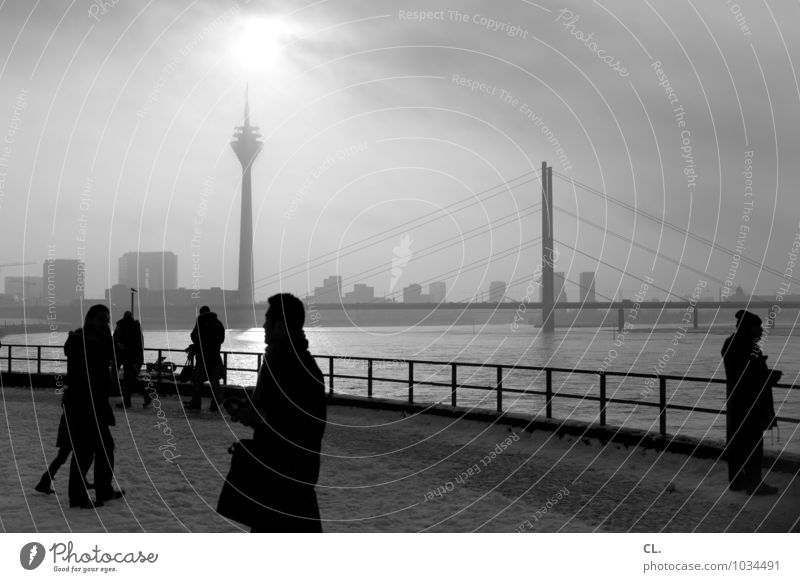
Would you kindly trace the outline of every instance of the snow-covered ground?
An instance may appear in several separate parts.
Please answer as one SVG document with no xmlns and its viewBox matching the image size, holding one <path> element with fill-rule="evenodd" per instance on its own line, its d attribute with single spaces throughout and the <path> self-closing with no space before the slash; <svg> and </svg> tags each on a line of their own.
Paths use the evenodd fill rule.
<svg viewBox="0 0 800 582">
<path fill-rule="evenodd" d="M 793 474 L 768 473 L 767 481 L 781 488 L 779 496 L 756 498 L 727 491 L 726 470 L 723 463 L 581 439 L 555 438 L 550 432 L 520 433 L 498 425 L 419 414 L 410 416 L 397 412 L 330 406 L 318 493 L 325 532 L 496 531 L 704 531 L 798 531 L 800 484 Z M 60 398 L 50 391 L 3 387 L 0 415 L 0 528 L 10 532 L 190 531 L 195 532 L 242 531 L 241 527 L 218 516 L 213 510 L 230 461 L 227 448 L 236 438 L 249 436 L 251 431 L 206 411 L 186 416 L 175 397 L 162 398 L 160 419 L 156 409 L 117 410 L 116 443 L 116 478 L 128 495 L 95 511 L 69 508 L 66 492 L 68 464 L 61 469 L 55 482 L 56 496 L 38 495 L 32 488 L 54 455 Z"/>
</svg>

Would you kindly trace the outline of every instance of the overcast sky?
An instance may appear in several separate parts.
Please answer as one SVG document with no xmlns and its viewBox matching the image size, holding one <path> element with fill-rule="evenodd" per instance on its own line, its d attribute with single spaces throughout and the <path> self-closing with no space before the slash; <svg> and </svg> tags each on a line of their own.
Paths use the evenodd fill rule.
<svg viewBox="0 0 800 582">
<path fill-rule="evenodd" d="M 357 281 L 374 285 L 378 295 L 392 291 L 392 259 L 407 256 L 393 291 L 413 282 L 446 281 L 450 300 L 467 299 L 497 280 L 517 282 L 508 295 L 521 298 L 540 258 L 540 186 L 535 172 L 543 160 L 553 165 L 558 269 L 577 282 L 579 271 L 596 270 L 600 296 L 632 296 L 645 276 L 679 296 L 689 296 L 700 278 L 714 297 L 726 280 L 773 295 L 782 283 L 800 218 L 798 139 L 800 132 L 800 6 L 797 2 L 697 1 L 535 3 L 524 0 L 402 3 L 381 0 L 302 2 L 41 2 L 8 0 L 0 3 L 0 262 L 34 261 L 24 272 L 38 276 L 50 244 L 60 258 L 86 257 L 88 295 L 96 297 L 117 280 L 117 258 L 127 250 L 171 250 L 179 255 L 179 284 L 191 287 L 194 264 L 204 286 L 236 287 L 240 167 L 229 145 L 234 126 L 242 123 L 245 85 L 249 81 L 252 122 L 260 126 L 265 146 L 253 169 L 256 298 L 282 290 L 304 295 L 329 274 L 341 273 L 345 289 Z M 724 251 L 737 247 L 748 260 L 736 261 Z M 635 212 L 597 195 L 603 192 L 634 208 Z M 752 197 L 747 189 L 745 170 L 752 170 Z M 23 274 L 23 268 L 6 268 L 2 274 Z M 665 291 L 651 289 L 651 297 L 665 298 Z"/>
</svg>

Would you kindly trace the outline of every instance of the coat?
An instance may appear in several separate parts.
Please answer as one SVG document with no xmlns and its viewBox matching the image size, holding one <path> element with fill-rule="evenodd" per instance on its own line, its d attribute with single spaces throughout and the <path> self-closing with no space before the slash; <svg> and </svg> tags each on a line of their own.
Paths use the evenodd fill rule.
<svg viewBox="0 0 800 582">
<path fill-rule="evenodd" d="M 772 387 L 777 383 L 773 374 L 766 364 L 767 358 L 751 340 L 734 334 L 726 339 L 722 349 L 723 360 L 726 373 L 726 430 L 728 441 L 740 440 L 756 442 L 762 438 L 762 433 L 776 425 L 772 391 Z"/>
<path fill-rule="evenodd" d="M 326 409 L 324 376 L 305 345 L 295 344 L 282 347 L 269 346 L 260 371 L 253 399 L 254 406 L 261 412 L 264 422 L 255 429 L 253 440 L 261 459 L 268 468 L 262 476 L 264 482 L 262 499 L 258 500 L 269 508 L 295 516 L 319 517 L 314 488 L 319 477 L 321 447 L 326 421 Z M 267 513 L 266 519 L 268 523 L 271 514 Z"/>
<path fill-rule="evenodd" d="M 200 366 L 206 365 L 216 366 L 220 366 L 222 363 L 220 352 L 225 339 L 225 327 L 214 312 L 209 312 L 198 315 L 195 325 L 190 335 L 191 340 L 195 347 L 194 352 L 196 359 L 195 365 Z"/>
<path fill-rule="evenodd" d="M 128 319 L 124 318 L 118 321 L 113 335 L 116 352 L 116 360 L 117 364 L 129 364 L 141 366 L 144 361 L 143 336 L 140 323 L 136 320 L 132 318 Z M 124 345 L 123 349 L 117 348 L 118 344 Z"/>
<path fill-rule="evenodd" d="M 64 351 L 67 358 L 67 380 L 68 388 L 65 392 L 62 403 L 71 433 L 85 429 L 95 429 L 99 425 L 111 426 L 115 424 L 113 412 L 108 401 L 115 383 L 112 378 L 111 369 L 114 358 L 113 340 L 110 332 L 99 338 L 92 333 L 87 333 L 86 329 L 80 329 L 70 333 L 64 347 Z"/>
</svg>

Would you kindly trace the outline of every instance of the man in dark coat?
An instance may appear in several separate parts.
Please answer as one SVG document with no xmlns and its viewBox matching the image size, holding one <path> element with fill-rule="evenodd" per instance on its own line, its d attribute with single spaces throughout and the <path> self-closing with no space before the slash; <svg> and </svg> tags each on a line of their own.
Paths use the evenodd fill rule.
<svg viewBox="0 0 800 582">
<path fill-rule="evenodd" d="M 69 497 L 70 507 L 92 508 L 102 506 L 103 501 L 121 497 L 124 492 L 114 491 L 112 485 L 114 458 L 114 444 L 109 427 L 116 423 L 108 400 L 114 385 L 111 374 L 114 358 L 113 341 L 109 327 L 110 313 L 106 306 L 99 304 L 91 307 L 86 314 L 83 328 L 70 333 L 64 347 L 67 358 L 67 378 L 68 388 L 64 394 L 63 405 L 66 428 L 73 450 L 69 480 Z M 93 503 L 88 497 L 86 477 L 89 468 L 93 462 L 97 502 Z"/>
<path fill-rule="evenodd" d="M 123 402 L 119 406 L 125 408 L 131 406 L 131 395 L 133 391 L 139 391 L 140 387 L 138 375 L 144 362 L 143 336 L 140 323 L 134 319 L 131 311 L 126 311 L 121 319 L 117 322 L 113 337 L 116 350 L 116 364 L 123 368 L 123 378 L 120 384 Z M 151 400 L 149 394 L 145 391 L 143 407 L 147 407 Z"/>
<path fill-rule="evenodd" d="M 190 335 L 192 343 L 188 352 L 195 357 L 192 381 L 192 400 L 184 405 L 187 410 L 200 410 L 202 405 L 202 387 L 205 380 L 209 380 L 212 390 L 212 400 L 209 411 L 216 412 L 222 400 L 223 395 L 220 383 L 220 374 L 223 363 L 221 356 L 221 347 L 225 339 L 225 330 L 224 326 L 215 313 L 207 306 L 202 306 L 200 310 L 193 330 Z"/>
<path fill-rule="evenodd" d="M 726 427 L 727 443 L 725 455 L 728 465 L 728 473 L 731 490 L 745 490 L 752 495 L 768 495 L 776 493 L 778 489 L 762 483 L 761 470 L 763 454 L 763 432 L 776 424 L 771 388 L 780 381 L 782 373 L 768 369 L 766 362 L 767 356 L 763 355 L 758 343 L 763 333 L 761 318 L 747 311 L 741 310 L 736 313 L 737 325 L 735 333 L 727 338 L 722 349 L 727 385 Z"/>
<path fill-rule="evenodd" d="M 309 351 L 303 328 L 305 312 L 302 302 L 294 295 L 283 293 L 270 298 L 264 326 L 267 347 L 251 406 L 242 401 L 226 402 L 226 408 L 231 412 L 233 420 L 255 428 L 253 440 L 259 457 L 266 466 L 259 477 L 263 482 L 262 495 L 257 501 L 262 505 L 251 523 L 252 532 L 322 532 L 315 487 L 319 476 L 321 444 L 326 422 L 326 410 L 324 376 Z"/>
</svg>

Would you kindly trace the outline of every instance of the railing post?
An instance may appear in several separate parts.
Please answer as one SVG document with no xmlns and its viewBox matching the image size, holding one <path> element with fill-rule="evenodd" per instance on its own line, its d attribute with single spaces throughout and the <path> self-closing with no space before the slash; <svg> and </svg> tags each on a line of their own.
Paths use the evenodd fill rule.
<svg viewBox="0 0 800 582">
<path fill-rule="evenodd" d="M 618 330 L 620 333 L 624 330 L 624 326 L 625 312 L 624 308 L 620 306 L 618 309 Z"/>
<path fill-rule="evenodd" d="M 37 374 L 41 374 L 41 346 L 37 344 Z"/>
<path fill-rule="evenodd" d="M 408 365 L 408 400 L 411 405 L 413 403 L 414 389 L 414 362 L 409 360 Z"/>
<path fill-rule="evenodd" d="M 552 401 L 553 397 L 552 386 L 552 372 L 549 368 L 546 371 L 546 418 L 552 418 Z"/>
<path fill-rule="evenodd" d="M 606 376 L 602 371 L 599 375 L 600 387 L 600 425 L 605 427 L 606 423 Z"/>
<path fill-rule="evenodd" d="M 502 366 L 497 366 L 496 370 L 497 374 L 497 412 L 500 413 L 502 412 L 502 390 L 503 374 L 503 370 Z"/>
<path fill-rule="evenodd" d="M 11 373 L 12 371 L 12 347 L 13 346 L 9 345 L 7 346 L 8 350 L 8 372 Z"/>
<path fill-rule="evenodd" d="M 329 393 L 332 395 L 334 392 L 334 357 L 329 355 Z"/>
<path fill-rule="evenodd" d="M 699 308 L 696 304 L 693 308 L 693 329 L 697 330 L 698 329 L 699 319 Z"/>
<path fill-rule="evenodd" d="M 457 404 L 457 397 L 456 393 L 457 383 L 457 364 L 451 362 L 451 406 L 456 408 Z"/>
<path fill-rule="evenodd" d="M 666 416 L 667 412 L 666 395 L 666 378 L 662 377 L 659 377 L 659 413 L 660 435 L 666 435 L 667 431 Z"/>
<path fill-rule="evenodd" d="M 368 397 L 372 399 L 373 393 L 373 361 L 370 357 L 368 360 Z"/>
<path fill-rule="evenodd" d="M 228 352 L 223 352 L 223 366 L 225 370 L 225 374 L 223 379 L 222 380 L 222 384 L 223 386 L 227 386 L 228 366 Z"/>
</svg>

